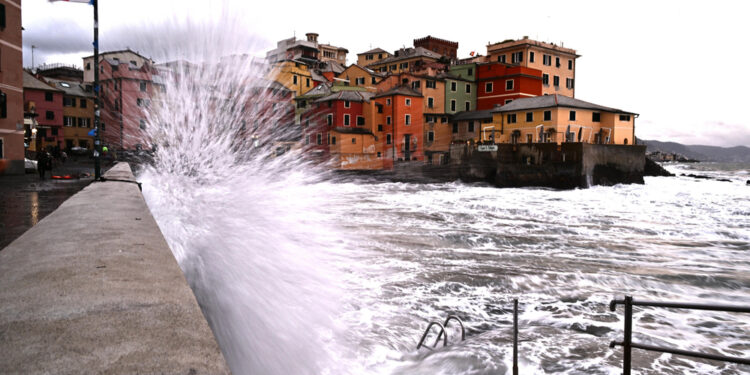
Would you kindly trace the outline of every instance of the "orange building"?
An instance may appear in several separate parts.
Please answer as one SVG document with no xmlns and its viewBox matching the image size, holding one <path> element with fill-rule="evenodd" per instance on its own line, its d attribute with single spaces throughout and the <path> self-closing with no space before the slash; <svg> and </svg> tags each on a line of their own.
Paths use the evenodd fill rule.
<svg viewBox="0 0 750 375">
<path fill-rule="evenodd" d="M 383 125 L 384 131 L 387 126 L 390 132 L 385 134 L 385 157 L 394 161 L 424 161 L 424 149 L 423 96 L 418 92 L 412 89 L 407 85 L 400 85 L 372 97 L 378 112 L 374 124 Z"/>
<path fill-rule="evenodd" d="M 2 1 L 0 5 L 2 9 L 2 27 L 0 27 L 0 76 L 0 174 L 20 174 L 24 173 L 25 136 L 24 131 L 24 83 L 22 67 L 22 51 L 21 0 L 16 1 Z"/>
<path fill-rule="evenodd" d="M 388 58 L 392 56 L 392 54 L 380 48 L 376 48 L 362 53 L 357 54 L 358 58 L 357 61 L 357 65 L 362 66 L 362 67 L 376 63 L 384 59 Z"/>
<path fill-rule="evenodd" d="M 339 80 L 343 80 L 344 84 L 348 86 L 364 87 L 369 91 L 376 91 L 376 85 L 384 78 L 384 74 L 376 72 L 368 68 L 363 67 L 356 64 L 351 65 L 338 75 Z"/>
</svg>

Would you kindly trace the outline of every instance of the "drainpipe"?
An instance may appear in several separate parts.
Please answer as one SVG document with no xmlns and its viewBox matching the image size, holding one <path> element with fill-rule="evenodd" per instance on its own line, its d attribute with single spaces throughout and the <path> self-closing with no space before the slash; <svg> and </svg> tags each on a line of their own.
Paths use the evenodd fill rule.
<svg viewBox="0 0 750 375">
<path fill-rule="evenodd" d="M 634 114 L 633 117 L 633 125 L 632 140 L 632 144 L 634 145 L 638 144 L 636 143 L 635 132 L 635 120 L 638 116 L 639 118 L 639 114 Z"/>
</svg>

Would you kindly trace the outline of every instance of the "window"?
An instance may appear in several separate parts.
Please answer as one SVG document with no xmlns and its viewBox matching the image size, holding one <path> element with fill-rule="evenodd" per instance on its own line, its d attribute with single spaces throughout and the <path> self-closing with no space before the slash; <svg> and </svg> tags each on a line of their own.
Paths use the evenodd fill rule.
<svg viewBox="0 0 750 375">
<path fill-rule="evenodd" d="M 310 142 L 310 137 L 311 136 L 307 135 L 305 137 L 305 145 L 308 145 Z"/>
<path fill-rule="evenodd" d="M 372 76 L 374 77 L 371 77 L 371 84 L 376 84 L 376 77 Z"/>
<path fill-rule="evenodd" d="M 434 140 L 434 132 L 429 130 L 427 139 L 429 142 L 433 142 Z"/>
<path fill-rule="evenodd" d="M 407 62 L 403 62 L 405 63 L 400 63 L 399 66 L 400 69 L 408 69 L 409 65 L 409 63 Z"/>
<path fill-rule="evenodd" d="M 387 116 L 386 119 L 386 123 L 387 125 L 391 125 L 392 121 L 391 120 L 391 116 Z"/>
<path fill-rule="evenodd" d="M 51 92 L 45 92 L 45 101 L 53 101 L 53 93 Z"/>
<path fill-rule="evenodd" d="M 145 120 L 141 119 L 139 121 L 139 125 L 140 129 L 144 130 L 146 129 L 146 125 Z"/>
<path fill-rule="evenodd" d="M 91 64 L 92 63 L 88 62 L 86 64 L 86 70 L 91 70 Z"/>
<path fill-rule="evenodd" d="M 432 97 L 428 97 L 428 108 L 433 108 L 434 106 L 434 99 Z"/>
<path fill-rule="evenodd" d="M 378 132 L 382 132 L 383 130 L 383 126 L 382 124 L 378 124 L 377 129 Z"/>
<path fill-rule="evenodd" d="M 46 119 L 49 120 L 53 120 L 54 118 L 54 112 L 52 111 L 46 111 Z"/>
<path fill-rule="evenodd" d="M 332 101 L 327 101 L 328 108 L 331 108 L 332 106 Z"/>
<path fill-rule="evenodd" d="M 529 61 L 530 63 L 534 63 L 535 53 L 532 51 L 530 51 L 529 54 Z"/>
<path fill-rule="evenodd" d="M 386 105 L 390 106 L 391 104 L 391 99 L 389 98 L 387 99 L 386 100 Z"/>
<path fill-rule="evenodd" d="M 592 122 L 600 122 L 600 113 L 598 112 L 593 112 L 592 115 Z"/>
<path fill-rule="evenodd" d="M 523 52 L 514 52 L 516 53 L 512 53 L 511 58 L 513 64 L 517 64 L 522 62 L 523 54 Z"/>
<path fill-rule="evenodd" d="M 549 75 L 547 74 L 543 74 L 542 80 L 544 85 L 548 86 L 549 84 Z"/>
<path fill-rule="evenodd" d="M 512 102 L 514 100 L 512 99 L 506 99 L 504 102 L 504 104 L 508 104 Z"/>
<path fill-rule="evenodd" d="M 575 88 L 574 87 L 574 79 L 570 78 L 566 78 L 566 88 L 571 89 Z"/>
<path fill-rule="evenodd" d="M 306 78 L 306 87 L 310 87 L 310 78 Z"/>
<path fill-rule="evenodd" d="M 391 144 L 392 142 L 391 134 L 387 134 L 386 137 L 386 144 Z"/>
<path fill-rule="evenodd" d="M 405 117 L 405 125 L 411 125 L 411 116 L 410 114 L 406 114 Z"/>
<path fill-rule="evenodd" d="M 336 137 L 335 136 L 331 137 L 331 139 L 330 144 L 335 145 L 336 143 Z"/>
<path fill-rule="evenodd" d="M 356 144 L 356 138 L 351 138 L 351 142 L 352 144 Z"/>
<path fill-rule="evenodd" d="M 411 106 L 411 99 L 407 98 L 405 100 L 405 105 L 407 106 Z"/>
<path fill-rule="evenodd" d="M 467 71 L 467 75 L 470 76 L 474 75 L 473 74 L 473 68 L 469 68 Z"/>
<path fill-rule="evenodd" d="M 576 119 L 576 111 L 571 110 L 570 112 L 569 119 L 571 121 L 575 121 Z"/>
<path fill-rule="evenodd" d="M 141 107 L 143 104 L 143 100 L 141 98 L 137 98 L 136 103 L 138 107 Z"/>
<path fill-rule="evenodd" d="M 80 108 L 87 108 L 87 100 L 85 99 L 80 99 Z"/>
<path fill-rule="evenodd" d="M 142 92 L 146 92 L 147 84 L 146 82 L 142 81 L 140 83 L 140 91 Z"/>
<path fill-rule="evenodd" d="M 0 118 L 7 118 L 7 97 L 6 93 L 0 91 Z"/>
<path fill-rule="evenodd" d="M 344 121 L 344 126 L 349 126 L 350 124 L 350 116 L 349 114 L 345 114 L 343 117 Z"/>
<path fill-rule="evenodd" d="M 420 89 L 421 85 L 421 81 L 413 81 L 411 85 L 412 87 L 412 89 L 416 90 Z"/>
<path fill-rule="evenodd" d="M 510 124 L 516 123 L 516 114 L 508 114 L 507 117 L 507 123 Z"/>
<path fill-rule="evenodd" d="M 381 152 L 377 152 L 377 157 L 380 158 L 381 158 Z"/>
<path fill-rule="evenodd" d="M 295 86 L 298 82 L 298 77 L 295 75 L 293 75 L 293 83 Z"/>
<path fill-rule="evenodd" d="M 376 103 L 377 113 L 383 113 L 383 105 L 378 103 Z"/>
<path fill-rule="evenodd" d="M 74 117 L 64 116 L 63 119 L 63 125 L 66 127 L 71 127 L 75 126 L 75 119 Z"/>
<path fill-rule="evenodd" d="M 468 132 L 473 132 L 475 131 L 474 127 L 474 123 L 473 121 L 469 121 L 468 124 Z"/>
<path fill-rule="evenodd" d="M 397 69 L 397 65 L 395 64 L 391 64 L 393 65 L 390 65 L 389 69 L 392 71 Z"/>
<path fill-rule="evenodd" d="M 453 81 L 451 83 L 451 91 L 454 92 L 457 90 L 457 82 Z"/>
<path fill-rule="evenodd" d="M 333 124 L 333 116 L 332 114 L 328 114 L 327 117 L 327 124 L 328 126 L 332 126 Z"/>
<path fill-rule="evenodd" d="M 573 70 L 573 60 L 568 60 L 568 70 Z"/>
<path fill-rule="evenodd" d="M 620 116 L 619 114 L 619 120 L 622 121 L 630 121 L 630 115 L 625 115 L 621 114 Z"/>
<path fill-rule="evenodd" d="M 317 140 L 316 138 L 317 145 L 322 145 L 322 134 L 320 133 L 317 134 Z"/>
<path fill-rule="evenodd" d="M 553 84 L 555 87 L 559 87 L 559 78 L 558 76 L 554 76 L 553 79 Z"/>
<path fill-rule="evenodd" d="M 485 89 L 486 93 L 491 93 L 493 90 L 493 83 L 491 82 L 489 82 L 485 84 Z"/>
<path fill-rule="evenodd" d="M 458 124 L 456 123 L 454 123 L 452 127 L 452 132 L 455 133 L 453 134 L 458 133 Z"/>
<path fill-rule="evenodd" d="M 447 121 L 448 121 L 446 116 L 445 116 L 441 118 L 441 123 L 447 123 Z"/>
<path fill-rule="evenodd" d="M 465 103 L 465 111 L 470 111 L 470 103 L 471 102 L 467 101 Z"/>
<path fill-rule="evenodd" d="M 68 107 L 74 106 L 73 102 L 72 101 L 73 99 L 69 97 L 63 97 L 63 106 Z"/>
<path fill-rule="evenodd" d="M 432 89 L 436 88 L 436 81 L 431 80 L 427 80 L 426 83 L 426 88 L 432 88 Z"/>
<path fill-rule="evenodd" d="M 497 57 L 497 61 L 503 63 L 507 62 L 506 61 L 506 57 L 505 55 L 501 55 Z"/>
<path fill-rule="evenodd" d="M 355 78 L 355 84 L 358 85 L 364 85 L 365 83 L 365 77 Z"/>
<path fill-rule="evenodd" d="M 357 116 L 356 121 L 357 126 L 364 126 L 365 124 L 365 118 L 362 116 Z"/>
<path fill-rule="evenodd" d="M 471 85 L 467 83 L 466 85 L 465 83 L 465 93 L 471 93 Z"/>
<path fill-rule="evenodd" d="M 344 107 L 346 108 L 350 108 L 350 102 L 349 100 L 345 100 L 344 103 Z"/>
<path fill-rule="evenodd" d="M 456 100 L 452 99 L 450 103 L 451 103 L 450 106 L 450 110 L 452 111 L 456 111 Z"/>
<path fill-rule="evenodd" d="M 551 66 L 551 62 L 552 60 L 551 56 L 545 54 L 544 56 L 543 54 L 543 65 L 550 66 Z"/>
<path fill-rule="evenodd" d="M 510 91 L 513 90 L 514 86 L 514 80 L 510 79 L 512 80 L 506 80 L 506 91 Z"/>
<path fill-rule="evenodd" d="M 527 112 L 526 115 L 526 122 L 533 122 L 533 112 Z"/>
<path fill-rule="evenodd" d="M 560 62 L 560 58 L 558 57 L 556 57 L 556 67 L 560 68 L 559 67 L 561 66 Z"/>
</svg>

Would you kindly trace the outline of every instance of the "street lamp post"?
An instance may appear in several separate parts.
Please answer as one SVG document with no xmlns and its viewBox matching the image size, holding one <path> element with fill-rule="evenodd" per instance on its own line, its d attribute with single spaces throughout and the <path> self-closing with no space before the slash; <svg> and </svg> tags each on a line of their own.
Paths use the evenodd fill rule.
<svg viewBox="0 0 750 375">
<path fill-rule="evenodd" d="M 99 83 L 99 60 L 98 37 L 98 0 L 91 0 L 94 11 L 94 40 L 93 44 L 94 48 L 94 89 L 95 93 L 94 114 L 94 127 L 95 131 L 94 148 L 94 156 L 95 180 L 101 180 L 101 164 L 100 155 L 101 151 L 100 130 L 100 93 L 101 89 Z"/>
</svg>

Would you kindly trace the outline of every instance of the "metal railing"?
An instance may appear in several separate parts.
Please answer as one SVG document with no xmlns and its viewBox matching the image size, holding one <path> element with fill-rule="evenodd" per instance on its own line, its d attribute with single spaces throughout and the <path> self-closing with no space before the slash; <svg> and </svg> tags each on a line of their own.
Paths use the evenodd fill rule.
<svg viewBox="0 0 750 375">
<path fill-rule="evenodd" d="M 612 341 L 609 347 L 623 346 L 623 375 L 631 375 L 631 352 L 633 348 L 705 359 L 721 361 L 740 364 L 750 364 L 750 359 L 704 353 L 637 343 L 632 342 L 632 326 L 633 306 L 638 306 L 703 310 L 729 312 L 750 313 L 750 306 L 723 305 L 715 304 L 705 304 L 670 302 L 648 301 L 635 301 L 632 296 L 625 296 L 624 299 L 613 299 L 610 303 L 610 310 L 614 312 L 619 304 L 623 304 L 625 308 L 624 327 L 624 339 L 621 341 Z"/>
</svg>

